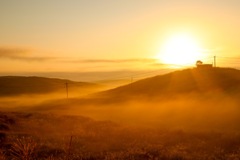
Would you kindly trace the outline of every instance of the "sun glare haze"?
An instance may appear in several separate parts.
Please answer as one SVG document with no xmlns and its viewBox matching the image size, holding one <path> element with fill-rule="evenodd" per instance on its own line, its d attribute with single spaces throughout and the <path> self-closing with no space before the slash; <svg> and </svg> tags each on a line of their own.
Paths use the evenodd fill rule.
<svg viewBox="0 0 240 160">
<path fill-rule="evenodd" d="M 205 0 L 201 1 L 175 0 L 164 1 L 124 0 L 123 1 L 117 0 L 104 2 L 95 0 L 91 1 L 81 0 L 59 1 L 55 0 L 49 1 L 12 0 L 12 1 L 0 1 L 0 16 L 2 23 L 0 27 L 0 72 L 6 73 L 19 72 L 17 73 L 32 72 L 57 72 L 102 71 L 129 70 L 133 71 L 146 70 L 161 69 L 160 63 L 171 63 L 180 65 L 193 64 L 201 54 L 203 49 L 207 57 L 220 56 L 230 56 L 237 57 L 240 51 L 239 42 L 239 30 L 240 26 L 239 17 L 239 2 L 234 0 L 226 1 L 209 1 Z M 158 63 L 151 59 L 157 55 Z M 177 32 L 182 30 L 187 32 Z M 222 63 L 226 66 L 226 62 Z"/>
<path fill-rule="evenodd" d="M 188 65 L 193 65 L 195 62 L 203 57 L 203 55 L 201 52 L 202 49 L 201 48 L 198 42 L 190 35 L 186 33 L 177 33 L 177 34 L 170 36 L 166 41 L 161 47 L 160 52 L 157 56 L 162 63 L 177 65 L 182 65 L 182 67 L 186 67 Z"/>
</svg>

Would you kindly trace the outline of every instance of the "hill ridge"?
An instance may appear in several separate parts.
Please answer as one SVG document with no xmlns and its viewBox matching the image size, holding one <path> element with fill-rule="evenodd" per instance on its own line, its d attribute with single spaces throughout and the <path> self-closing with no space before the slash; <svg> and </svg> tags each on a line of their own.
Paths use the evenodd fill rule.
<svg viewBox="0 0 240 160">
<path fill-rule="evenodd" d="M 127 97 L 142 96 L 154 96 L 163 95 L 170 94 L 168 95 L 179 94 L 199 93 L 214 92 L 222 92 L 234 94 L 240 91 L 240 70 L 235 69 L 231 68 L 220 68 L 216 67 L 211 69 L 200 69 L 196 68 L 186 69 L 176 71 L 169 73 L 148 78 L 126 85 L 122 86 L 103 92 L 99 95 L 112 96 L 123 96 Z"/>
<path fill-rule="evenodd" d="M 80 88 L 84 89 L 98 86 L 98 84 L 86 82 L 77 82 L 66 79 L 52 78 L 33 76 L 0 76 L 0 88 L 1 88 L 0 92 L 0 96 L 8 96 L 24 94 L 41 94 L 48 93 L 60 90 L 65 90 L 65 86 L 67 82 L 70 84 L 72 88 Z"/>
</svg>

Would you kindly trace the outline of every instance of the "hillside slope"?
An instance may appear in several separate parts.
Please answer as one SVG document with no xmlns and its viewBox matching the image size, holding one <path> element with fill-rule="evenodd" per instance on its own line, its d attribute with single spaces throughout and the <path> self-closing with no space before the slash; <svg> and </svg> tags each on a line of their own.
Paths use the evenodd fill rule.
<svg viewBox="0 0 240 160">
<path fill-rule="evenodd" d="M 64 91 L 66 90 L 65 86 L 67 82 L 69 87 L 69 88 L 73 90 L 75 90 L 80 89 L 80 90 L 93 88 L 98 86 L 99 85 L 90 83 L 82 82 L 76 82 L 68 80 L 62 79 L 47 78 L 41 77 L 31 77 L 11 76 L 3 76 L 5 77 L 0 77 L 0 96 L 10 96 L 24 94 L 41 94 L 59 91 Z"/>
<path fill-rule="evenodd" d="M 183 94 L 196 93 L 223 92 L 221 93 L 234 94 L 240 92 L 240 70 L 225 68 L 200 69 L 195 68 L 193 69 L 188 69 L 172 72 L 168 74 L 156 76 L 151 78 L 144 79 L 128 85 L 119 87 L 111 90 L 106 91 L 101 93 L 101 95 L 108 96 L 127 97 L 142 96 L 146 97 L 151 96 L 162 96 Z"/>
</svg>

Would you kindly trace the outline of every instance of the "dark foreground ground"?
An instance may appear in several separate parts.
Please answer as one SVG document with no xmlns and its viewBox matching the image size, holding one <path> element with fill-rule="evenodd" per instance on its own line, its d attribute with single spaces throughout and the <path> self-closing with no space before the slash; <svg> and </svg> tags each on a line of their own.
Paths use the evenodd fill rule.
<svg viewBox="0 0 240 160">
<path fill-rule="evenodd" d="M 80 116 L 69 116 L 49 114 L 10 112 L 0 112 L 0 160 L 6 160 L 16 159 L 19 160 L 35 160 L 39 159 L 48 160 L 61 160 L 65 159 L 72 160 L 186 160 L 240 160 L 240 132 L 223 130 L 218 132 L 214 131 L 186 131 L 179 129 L 165 129 L 127 126 L 118 124 L 108 121 L 98 121 L 88 118 Z"/>
</svg>

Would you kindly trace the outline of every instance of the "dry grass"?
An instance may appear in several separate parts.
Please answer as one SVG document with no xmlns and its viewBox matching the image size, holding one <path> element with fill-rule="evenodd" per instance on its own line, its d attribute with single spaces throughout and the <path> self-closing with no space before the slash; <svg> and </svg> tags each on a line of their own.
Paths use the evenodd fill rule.
<svg viewBox="0 0 240 160">
<path fill-rule="evenodd" d="M 12 137 L 8 139 L 8 143 L 11 147 L 10 149 L 7 147 L 2 149 L 0 153 L 1 160 L 9 159 L 22 160 L 102 160 L 194 160 L 204 160 L 208 159 L 225 160 L 240 160 L 240 134 L 238 133 L 227 134 L 221 133 L 189 133 L 182 131 L 164 131 L 148 130 L 138 129 L 140 130 L 122 129 L 124 130 L 115 132 L 112 130 L 108 130 L 111 134 L 104 134 L 97 130 L 93 131 L 97 134 L 93 135 L 89 134 L 72 136 L 72 142 L 70 136 L 66 137 L 63 141 L 59 139 L 55 142 L 50 139 L 39 139 L 39 137 Z"/>
<path fill-rule="evenodd" d="M 16 138 L 11 145 L 10 152 L 12 158 L 16 160 L 33 160 L 34 158 L 34 154 L 37 144 L 34 140 L 33 138 L 29 137 L 22 137 L 20 138 Z"/>
<path fill-rule="evenodd" d="M 6 160 L 6 156 L 3 150 L 0 150 L 0 160 Z"/>
</svg>

